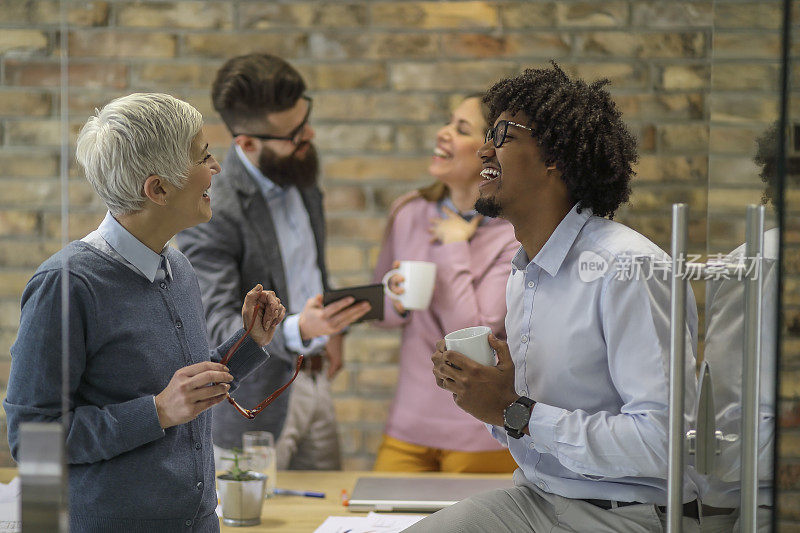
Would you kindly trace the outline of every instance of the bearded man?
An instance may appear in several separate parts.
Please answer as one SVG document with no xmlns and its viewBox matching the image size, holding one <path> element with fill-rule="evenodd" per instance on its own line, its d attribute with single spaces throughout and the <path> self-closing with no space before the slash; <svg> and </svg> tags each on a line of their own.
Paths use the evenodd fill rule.
<svg viewBox="0 0 800 533">
<path fill-rule="evenodd" d="M 287 316 L 267 348 L 272 356 L 237 392 L 237 401 L 248 407 L 258 404 L 289 379 L 299 354 L 304 354 L 303 368 L 288 398 L 282 396 L 254 421 L 243 418 L 229 405 L 218 405 L 213 414 L 213 435 L 217 468 L 224 467 L 220 459 L 226 450 L 240 446 L 243 431 L 264 430 L 275 435 L 278 469 L 340 469 L 340 451 L 329 381 L 342 364 L 342 330 L 369 310 L 367 302 L 354 305 L 351 297 L 323 306 L 321 293 L 328 288 L 324 249 L 325 243 L 322 195 L 317 185 L 319 161 L 313 143 L 314 131 L 309 123 L 312 103 L 301 75 L 283 59 L 266 54 L 250 54 L 229 59 L 219 70 L 212 88 L 212 103 L 233 136 L 233 142 L 210 192 L 216 213 L 212 221 L 179 233 L 177 243 L 197 271 L 211 340 L 226 338 L 242 325 L 240 312 L 244 296 L 255 280 L 276 293 L 287 309 Z"/>
</svg>

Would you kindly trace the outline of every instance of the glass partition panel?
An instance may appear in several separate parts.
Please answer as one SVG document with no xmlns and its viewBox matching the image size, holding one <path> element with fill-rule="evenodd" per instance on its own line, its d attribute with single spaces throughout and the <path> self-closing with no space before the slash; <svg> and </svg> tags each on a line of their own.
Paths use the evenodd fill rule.
<svg viewBox="0 0 800 533">
<path fill-rule="evenodd" d="M 641 156 L 631 202 L 617 218 L 668 250 L 671 203 L 686 202 L 690 206 L 689 252 L 721 267 L 705 271 L 711 279 L 692 282 L 701 320 L 700 360 L 706 360 L 711 375 L 715 439 L 720 453 L 702 467 L 709 473 L 698 477 L 704 503 L 717 508 L 739 508 L 743 433 L 741 399 L 746 300 L 744 278 L 755 275 L 761 280 L 757 320 L 759 364 L 755 457 L 758 524 L 769 521 L 770 505 L 778 504 L 780 522 L 797 528 L 800 451 L 800 202 L 796 179 L 800 169 L 800 93 L 792 91 L 785 122 L 781 122 L 783 0 L 623 1 L 352 1 L 348 2 L 220 0 L 212 2 L 119 0 L 95 2 L 11 0 L 0 11 L 0 238 L 0 378 L 9 375 L 11 346 L 18 333 L 20 295 L 38 265 L 65 244 L 96 229 L 107 210 L 75 164 L 74 143 L 78 130 L 92 113 L 116 97 L 135 92 L 167 92 L 192 104 L 203 114 L 210 149 L 223 163 L 232 138 L 210 103 L 210 85 L 219 66 L 232 55 L 269 51 L 285 58 L 300 70 L 315 100 L 311 121 L 320 155 L 327 224 L 327 258 L 332 286 L 364 284 L 371 278 L 391 203 L 400 195 L 432 182 L 427 170 L 438 130 L 464 95 L 486 89 L 493 81 L 555 58 L 567 73 L 588 79 L 610 78 L 612 93 L 637 139 Z M 352 328 L 345 344 L 345 366 L 332 383 L 345 469 L 369 470 L 381 441 L 398 378 L 400 335 L 359 325 Z M 766 211 L 759 261 L 752 263 L 746 249 L 745 214 L 749 204 L 764 204 Z M 778 403 L 774 402 L 778 347 L 784 351 Z M 0 446 L 0 465 L 15 466 L 4 442 Z M 780 459 L 773 475 L 773 450 L 777 445 Z M 770 488 L 777 478 L 781 491 L 775 499 Z M 778 440 L 775 418 L 782 421 Z"/>
<path fill-rule="evenodd" d="M 784 4 L 792 10 L 786 14 L 788 46 L 784 60 L 786 64 L 785 135 L 783 169 L 779 169 L 775 196 L 778 200 L 780 223 L 780 278 L 778 332 L 780 358 L 777 364 L 779 372 L 777 409 L 778 421 L 778 437 L 776 445 L 776 491 L 777 523 L 779 531 L 789 531 L 800 522 L 800 510 L 796 504 L 800 499 L 800 445 L 800 390 L 797 385 L 800 378 L 800 62 L 800 49 L 798 39 L 800 27 L 800 2 L 787 0 Z"/>
<path fill-rule="evenodd" d="M 778 211 L 779 205 L 780 145 L 785 139 L 781 128 L 783 27 L 784 7 L 782 2 L 738 2 L 715 0 L 714 6 L 710 93 L 707 267 L 705 274 L 705 338 L 700 379 L 706 397 L 712 400 L 715 423 L 704 430 L 715 443 L 716 452 L 706 462 L 695 464 L 701 475 L 700 490 L 703 504 L 720 509 L 737 508 L 735 514 L 706 517 L 709 522 L 739 524 L 743 531 L 769 530 L 772 519 L 776 420 L 775 385 L 776 381 L 780 235 Z M 747 228 L 748 205 L 764 205 L 764 221 Z"/>
</svg>

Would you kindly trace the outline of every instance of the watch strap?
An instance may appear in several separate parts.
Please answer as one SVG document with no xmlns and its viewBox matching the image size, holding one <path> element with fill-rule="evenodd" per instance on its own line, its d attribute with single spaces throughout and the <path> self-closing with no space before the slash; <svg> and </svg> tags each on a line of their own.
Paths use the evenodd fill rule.
<svg viewBox="0 0 800 533">
<path fill-rule="evenodd" d="M 524 396 L 520 396 L 517 400 L 507 407 L 506 410 L 510 408 L 515 404 L 519 404 L 524 406 L 528 409 L 529 415 L 525 425 L 529 423 L 532 407 L 535 403 L 535 401 Z M 513 438 L 518 439 L 524 435 L 524 426 L 519 428 L 512 428 L 505 423 L 505 415 L 504 418 L 504 428 L 508 435 Z"/>
<path fill-rule="evenodd" d="M 529 398 L 524 396 L 520 396 L 515 402 L 523 405 L 529 408 L 533 406 L 535 402 L 535 401 Z"/>
</svg>

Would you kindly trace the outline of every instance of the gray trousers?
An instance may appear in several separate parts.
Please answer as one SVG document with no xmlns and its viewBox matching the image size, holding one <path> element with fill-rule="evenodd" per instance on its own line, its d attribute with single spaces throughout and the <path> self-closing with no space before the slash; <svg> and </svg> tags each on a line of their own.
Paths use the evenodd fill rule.
<svg viewBox="0 0 800 533">
<path fill-rule="evenodd" d="M 582 500 L 566 498 L 544 492 L 534 486 L 521 485 L 510 489 L 500 489 L 473 496 L 433 514 L 408 528 L 405 532 L 458 533 L 522 533 L 526 532 L 545 533 L 565 532 L 608 533 L 660 533 L 664 531 L 667 518 L 653 504 L 640 504 L 614 508 L 606 510 Z M 684 533 L 695 533 L 699 531 L 699 524 L 695 519 L 683 518 L 683 529 Z"/>
</svg>

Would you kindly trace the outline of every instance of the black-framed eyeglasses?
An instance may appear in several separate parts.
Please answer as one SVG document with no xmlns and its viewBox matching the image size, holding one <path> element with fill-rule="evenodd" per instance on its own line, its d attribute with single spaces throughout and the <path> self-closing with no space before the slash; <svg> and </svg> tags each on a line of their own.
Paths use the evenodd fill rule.
<svg viewBox="0 0 800 533">
<path fill-rule="evenodd" d="M 302 122 L 286 136 L 278 136 L 266 134 L 240 133 L 233 133 L 233 137 L 240 135 L 245 135 L 262 140 L 280 140 L 292 142 L 295 145 L 299 145 L 302 140 L 303 134 L 311 113 L 313 101 L 310 96 L 303 96 L 302 98 L 308 102 L 308 109 Z"/>
<path fill-rule="evenodd" d="M 499 120 L 495 126 L 488 129 L 485 138 L 485 142 L 493 141 L 494 148 L 500 148 L 505 141 L 509 125 L 518 127 L 530 131 L 533 135 L 536 131 L 532 128 L 518 123 L 506 120 Z"/>
</svg>

